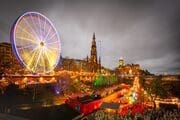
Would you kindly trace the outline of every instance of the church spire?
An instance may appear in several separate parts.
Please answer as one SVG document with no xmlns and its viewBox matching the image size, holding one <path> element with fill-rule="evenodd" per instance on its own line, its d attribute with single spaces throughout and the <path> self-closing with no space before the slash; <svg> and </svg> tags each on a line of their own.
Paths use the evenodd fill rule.
<svg viewBox="0 0 180 120">
<path fill-rule="evenodd" d="M 97 39 L 95 37 L 95 31 L 93 34 L 93 40 Z"/>
<path fill-rule="evenodd" d="M 96 43 L 95 33 L 93 33 L 93 38 L 92 42 L 91 49 L 90 61 L 94 63 L 97 63 L 97 56 Z"/>
</svg>

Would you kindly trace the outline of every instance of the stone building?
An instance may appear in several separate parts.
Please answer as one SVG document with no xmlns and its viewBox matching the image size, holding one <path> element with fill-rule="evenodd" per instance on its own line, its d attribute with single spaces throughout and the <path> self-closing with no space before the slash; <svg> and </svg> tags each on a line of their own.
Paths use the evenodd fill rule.
<svg viewBox="0 0 180 120">
<path fill-rule="evenodd" d="M 95 32 L 93 35 L 91 47 L 90 56 L 87 56 L 86 59 L 80 60 L 82 59 L 75 59 L 69 58 L 65 57 L 67 58 L 62 58 L 61 61 L 60 68 L 63 69 L 71 71 L 78 71 L 93 72 L 98 72 L 101 68 L 101 61 L 99 57 L 99 61 L 97 55 L 97 50 L 96 41 Z"/>
<path fill-rule="evenodd" d="M 23 68 L 20 64 L 16 58 L 14 54 L 10 43 L 8 43 L 2 42 L 4 43 L 0 43 L 0 69 L 1 73 L 12 73 Z"/>
<path fill-rule="evenodd" d="M 12 44 L 8 43 L 2 42 L 4 43 L 0 43 L 0 66 L 3 67 L 10 67 L 15 64 L 18 64 L 18 62 L 15 57 L 12 50 L 11 45 Z"/>
<path fill-rule="evenodd" d="M 125 64 L 124 60 L 121 58 L 120 57 L 118 64 L 118 66 L 115 71 L 116 71 L 116 74 L 121 77 L 130 77 L 139 76 L 141 73 L 141 69 L 139 64 Z"/>
<path fill-rule="evenodd" d="M 3 66 L 7 66 L 11 65 L 12 62 L 10 58 L 11 58 L 12 51 L 11 46 L 9 43 L 0 43 L 0 65 Z"/>
</svg>

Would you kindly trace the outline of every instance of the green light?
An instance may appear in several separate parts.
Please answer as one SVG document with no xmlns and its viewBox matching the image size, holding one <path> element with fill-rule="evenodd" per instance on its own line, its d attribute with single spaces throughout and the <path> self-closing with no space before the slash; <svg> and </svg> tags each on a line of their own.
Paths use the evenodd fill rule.
<svg viewBox="0 0 180 120">
<path fill-rule="evenodd" d="M 119 81 L 118 80 L 117 76 L 114 75 L 110 76 L 104 76 L 101 74 L 99 74 L 94 81 L 93 85 L 96 86 L 110 85 L 115 84 Z"/>
</svg>

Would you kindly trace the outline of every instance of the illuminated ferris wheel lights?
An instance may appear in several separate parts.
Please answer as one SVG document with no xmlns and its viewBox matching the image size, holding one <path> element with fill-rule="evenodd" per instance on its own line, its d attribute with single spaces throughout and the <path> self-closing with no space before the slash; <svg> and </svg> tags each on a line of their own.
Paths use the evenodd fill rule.
<svg viewBox="0 0 180 120">
<path fill-rule="evenodd" d="M 13 49 L 19 60 L 26 68 L 34 72 L 41 72 L 46 73 L 51 71 L 55 68 L 58 63 L 60 58 L 61 48 L 61 44 L 56 30 L 50 21 L 43 15 L 39 13 L 35 12 L 28 12 L 19 17 L 19 18 L 15 23 L 15 24 L 12 29 L 11 40 L 14 49 Z"/>
<path fill-rule="evenodd" d="M 17 39 L 24 40 L 25 40 L 32 43 L 37 44 L 39 43 L 36 41 L 38 39 L 33 39 L 22 37 L 17 37 Z"/>
</svg>

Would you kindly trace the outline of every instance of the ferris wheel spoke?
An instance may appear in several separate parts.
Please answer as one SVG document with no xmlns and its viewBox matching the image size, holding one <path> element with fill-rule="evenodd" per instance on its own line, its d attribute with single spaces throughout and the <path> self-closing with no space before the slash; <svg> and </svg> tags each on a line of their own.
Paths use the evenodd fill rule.
<svg viewBox="0 0 180 120">
<path fill-rule="evenodd" d="M 40 36 L 40 40 L 42 40 L 42 29 L 40 20 L 40 16 L 38 14 L 38 18 L 39 28 L 40 26 L 39 30 Z"/>
<path fill-rule="evenodd" d="M 30 14 L 30 16 L 31 20 L 36 32 L 37 32 L 38 35 L 37 26 L 34 21 L 33 18 L 32 14 Z M 38 36 L 38 39 L 40 42 L 39 38 Z"/>
<path fill-rule="evenodd" d="M 59 43 L 59 41 L 56 41 L 52 42 L 44 42 L 49 45 L 50 44 Z"/>
<path fill-rule="evenodd" d="M 47 50 L 50 54 L 55 55 L 55 52 L 50 51 L 52 50 L 47 49 Z"/>
<path fill-rule="evenodd" d="M 28 55 L 31 55 L 29 56 L 24 57 L 25 61 L 26 59 L 27 66 L 29 66 L 31 64 L 34 57 L 36 53 L 35 49 L 36 51 L 36 48 L 32 50 Z"/>
<path fill-rule="evenodd" d="M 49 41 L 50 40 L 55 36 L 58 34 L 56 33 L 54 33 L 51 37 L 46 40 L 45 38 L 45 41 Z"/>
<path fill-rule="evenodd" d="M 43 49 L 40 49 L 39 53 L 38 51 L 38 57 L 35 65 L 34 68 L 36 71 L 37 65 L 39 62 L 40 58 L 42 54 Z"/>
<path fill-rule="evenodd" d="M 34 55 L 34 52 L 37 52 L 35 50 L 39 47 L 34 48 L 34 49 L 30 51 L 29 55 L 31 56 L 29 59 L 28 57 L 29 61 L 31 58 L 33 53 Z M 25 50 L 19 49 L 17 50 L 22 51 L 23 51 Z"/>
<path fill-rule="evenodd" d="M 45 65 L 46 67 L 45 61 L 45 57 L 43 57 L 43 63 L 44 65 L 43 68 L 44 73 L 46 70 Z"/>
<path fill-rule="evenodd" d="M 36 50 L 35 52 L 35 48 L 32 53 L 33 53 L 32 56 L 32 58 L 31 56 L 28 62 L 27 63 L 28 68 L 30 64 L 31 65 L 34 58 L 37 52 Z"/>
<path fill-rule="evenodd" d="M 48 30 L 48 32 L 44 38 L 43 39 L 45 42 L 46 40 L 49 35 L 51 29 L 51 25 Z"/>
<path fill-rule="evenodd" d="M 49 58 L 49 54 L 48 56 L 46 52 L 45 51 L 45 55 L 50 66 L 51 62 L 49 61 L 51 61 L 50 56 Z"/>
<path fill-rule="evenodd" d="M 39 48 L 37 47 L 35 48 L 31 51 L 30 50 L 30 54 L 33 54 L 35 52 L 37 52 L 35 51 Z"/>
<path fill-rule="evenodd" d="M 36 38 L 39 38 L 37 34 L 33 28 L 31 26 L 28 20 L 24 19 L 25 23 L 28 25 L 32 32 L 35 37 L 36 35 Z"/>
<path fill-rule="evenodd" d="M 47 48 L 46 53 L 49 59 L 51 59 L 52 62 L 52 57 L 49 57 L 49 48 L 48 50 Z M 53 56 L 55 54 L 53 53 L 50 55 Z"/>
<path fill-rule="evenodd" d="M 54 60 L 55 57 L 56 59 L 56 54 L 50 50 L 48 50 L 47 54 L 51 65 L 51 67 Z M 51 57 L 48 56 L 51 55 Z"/>
<path fill-rule="evenodd" d="M 18 49 L 23 49 L 33 47 L 35 45 L 30 44 L 32 45 L 28 45 L 21 47 L 16 48 Z"/>
<path fill-rule="evenodd" d="M 61 50 L 59 48 L 51 47 L 49 45 L 48 49 L 50 49 L 54 51 L 56 51 Z"/>
<path fill-rule="evenodd" d="M 46 19 L 44 19 L 43 31 L 43 35 L 44 37 L 44 33 L 46 26 Z"/>
<path fill-rule="evenodd" d="M 38 42 L 28 38 L 22 37 L 17 37 L 17 39 L 24 40 L 26 40 L 30 42 L 36 44 L 40 44 Z"/>
<path fill-rule="evenodd" d="M 50 65 L 51 67 L 54 59 L 55 53 L 51 52 L 52 53 L 48 52 L 51 50 L 47 49 L 46 50 L 46 55 L 48 59 Z M 51 55 L 51 57 L 48 56 Z"/>
<path fill-rule="evenodd" d="M 30 36 L 32 37 L 30 38 L 34 38 L 34 36 L 28 32 L 28 31 L 23 28 L 19 26 L 17 28 L 21 29 L 21 30 Z"/>
<path fill-rule="evenodd" d="M 48 46 L 50 47 L 46 48 L 46 51 L 51 52 L 51 54 L 55 54 L 55 50 L 56 52 L 58 49 Z M 53 50 L 54 52 L 52 52 Z"/>
<path fill-rule="evenodd" d="M 53 51 L 56 52 L 60 50 L 57 48 L 50 47 L 48 48 L 51 52 Z"/>
</svg>

